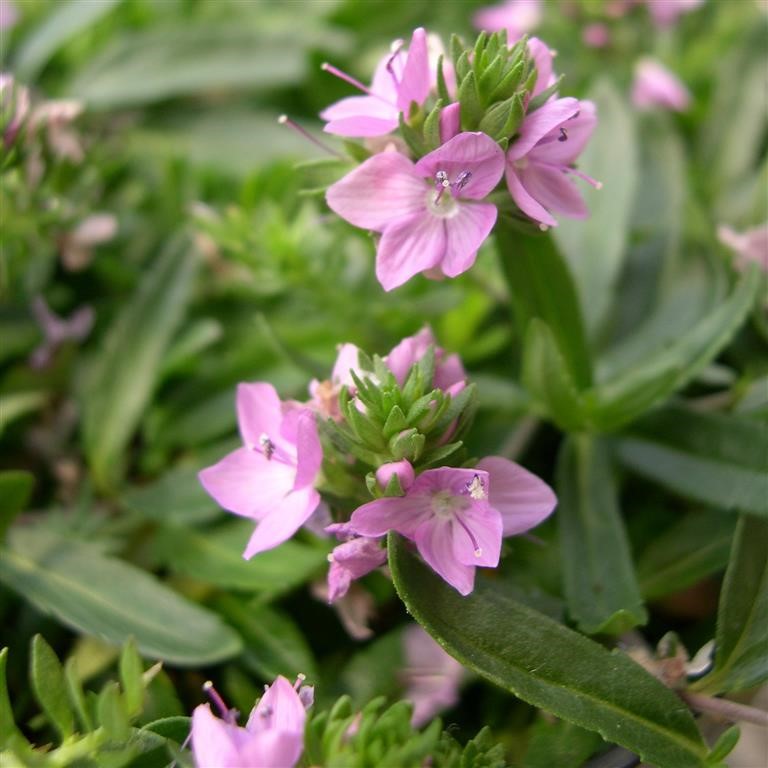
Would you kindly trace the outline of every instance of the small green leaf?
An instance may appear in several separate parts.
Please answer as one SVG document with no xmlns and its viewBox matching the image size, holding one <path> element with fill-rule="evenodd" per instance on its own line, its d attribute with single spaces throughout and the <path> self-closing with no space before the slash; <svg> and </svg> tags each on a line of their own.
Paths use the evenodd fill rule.
<svg viewBox="0 0 768 768">
<path fill-rule="evenodd" d="M 708 757 L 708 763 L 713 765 L 722 761 L 731 753 L 739 741 L 740 735 L 740 729 L 735 724 L 722 733 L 713 747 Z"/>
<path fill-rule="evenodd" d="M 69 699 L 63 668 L 57 656 L 41 635 L 35 635 L 32 642 L 30 665 L 30 677 L 35 696 L 50 722 L 55 727 L 63 742 L 74 733 L 74 720 L 73 713 Z"/>
<path fill-rule="evenodd" d="M 130 725 L 125 702 L 121 695 L 119 686 L 117 682 L 109 682 L 99 694 L 97 705 L 97 715 L 99 723 L 104 729 L 111 740 L 116 741 L 125 741 L 130 733 Z"/>
<path fill-rule="evenodd" d="M 474 72 L 470 71 L 462 81 L 458 90 L 457 99 L 460 104 L 460 117 L 461 127 L 463 131 L 471 131 L 476 130 L 483 116 L 484 111 L 478 94 L 476 77 Z"/>
<path fill-rule="evenodd" d="M 80 677 L 78 673 L 77 664 L 77 660 L 74 656 L 70 656 L 65 663 L 64 668 L 64 674 L 70 701 L 74 709 L 83 731 L 88 732 L 93 731 L 93 724 L 88 706 L 87 706 Z"/>
<path fill-rule="evenodd" d="M 440 98 L 424 120 L 423 131 L 424 142 L 427 149 L 431 151 L 439 147 L 441 143 L 440 128 L 440 117 L 444 104 Z"/>
<path fill-rule="evenodd" d="M 120 657 L 119 667 L 121 684 L 123 693 L 126 712 L 129 718 L 137 716 L 142 710 L 144 698 L 143 664 L 137 650 L 135 641 L 131 638 L 124 645 Z"/>
<path fill-rule="evenodd" d="M 8 648 L 2 648 L 0 651 L 0 752 L 8 747 L 11 741 L 21 737 L 21 735 L 16 726 L 7 688 L 6 670 L 8 654 Z"/>
<path fill-rule="evenodd" d="M 484 677 L 530 703 L 579 726 L 599 732 L 605 739 L 635 751 L 643 760 L 665 768 L 703 768 L 707 751 L 691 714 L 674 693 L 619 650 L 613 652 L 499 592 L 493 580 L 479 574 L 473 594 L 463 597 L 414 556 L 403 539 L 391 533 L 389 539 L 389 561 L 395 585 L 409 612 L 450 654 Z"/>
<path fill-rule="evenodd" d="M 31 495 L 34 484 L 34 478 L 31 473 L 19 470 L 0 471 L 0 543 L 2 542 L 9 527 L 17 515 L 25 509 Z"/>
<path fill-rule="evenodd" d="M 600 440 L 583 435 L 567 437 L 562 446 L 557 469 L 558 511 L 557 518 L 560 526 L 564 587 L 569 613 L 583 631 L 590 634 L 604 633 L 621 634 L 647 620 L 618 503 L 618 495 L 612 466 L 606 447 Z"/>
<path fill-rule="evenodd" d="M 650 415 L 636 424 L 628 435 L 618 440 L 618 454 L 622 461 L 633 470 L 679 494 L 718 508 L 768 516 L 768 423 L 720 414 L 697 412 L 677 405 Z"/>
<path fill-rule="evenodd" d="M 148 723 L 142 727 L 142 730 L 150 731 L 179 744 L 184 743 L 189 735 L 191 722 L 189 717 L 183 716 L 170 716 L 172 717 L 161 718 Z"/>
<path fill-rule="evenodd" d="M 734 540 L 730 563 L 725 576 L 718 612 L 715 664 L 711 672 L 693 685 L 693 689 L 714 693 L 733 692 L 753 687 L 768 679 L 768 601 L 768 521 L 743 515 L 739 520 Z"/>
</svg>

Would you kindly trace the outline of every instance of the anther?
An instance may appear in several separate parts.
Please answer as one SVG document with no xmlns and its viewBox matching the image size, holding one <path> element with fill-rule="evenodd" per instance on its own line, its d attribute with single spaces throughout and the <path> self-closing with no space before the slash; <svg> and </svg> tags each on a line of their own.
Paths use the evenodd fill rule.
<svg viewBox="0 0 768 768">
<path fill-rule="evenodd" d="M 275 451 L 275 445 L 266 434 L 262 434 L 259 438 L 259 444 L 263 452 L 266 459 L 270 460 L 273 455 Z"/>
<path fill-rule="evenodd" d="M 447 172 L 442 170 L 438 170 L 435 174 L 435 178 L 437 186 L 441 186 L 444 188 L 448 188 L 450 185 L 450 183 Z"/>
<path fill-rule="evenodd" d="M 566 129 L 560 126 L 559 131 L 560 136 L 559 134 L 558 140 L 559 142 L 563 142 L 567 141 L 568 137 L 568 135 Z"/>
<path fill-rule="evenodd" d="M 487 494 L 483 485 L 482 480 L 478 474 L 475 474 L 472 480 L 466 484 L 466 489 L 472 499 L 477 500 L 483 500 L 487 498 Z"/>
<path fill-rule="evenodd" d="M 472 176 L 472 172 L 468 171 L 464 171 L 459 174 L 454 183 L 455 188 L 458 191 L 464 188 L 469 182 Z"/>
</svg>

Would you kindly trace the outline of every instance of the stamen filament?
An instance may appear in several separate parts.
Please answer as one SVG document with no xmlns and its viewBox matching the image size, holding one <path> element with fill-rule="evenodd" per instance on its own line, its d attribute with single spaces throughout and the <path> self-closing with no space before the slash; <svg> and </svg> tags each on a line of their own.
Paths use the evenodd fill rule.
<svg viewBox="0 0 768 768">
<path fill-rule="evenodd" d="M 462 519 L 460 515 L 456 515 L 455 518 L 467 534 L 473 546 L 474 550 L 474 555 L 479 558 L 483 555 L 482 549 L 479 544 L 477 540 L 471 531 Z"/>
<path fill-rule="evenodd" d="M 290 127 L 310 142 L 324 151 L 336 157 L 343 159 L 343 155 L 315 137 L 308 131 L 299 124 L 284 114 L 278 118 L 278 123 Z"/>
<path fill-rule="evenodd" d="M 204 683 L 202 687 L 205 692 L 219 711 L 223 719 L 228 722 L 236 722 L 236 716 L 234 710 L 229 709 L 220 695 L 214 687 L 212 681 L 209 680 Z"/>
<path fill-rule="evenodd" d="M 327 62 L 325 62 L 321 65 L 321 69 L 347 82 L 368 95 L 372 96 L 376 95 L 371 92 L 369 88 L 356 79 L 340 70 Z"/>
</svg>

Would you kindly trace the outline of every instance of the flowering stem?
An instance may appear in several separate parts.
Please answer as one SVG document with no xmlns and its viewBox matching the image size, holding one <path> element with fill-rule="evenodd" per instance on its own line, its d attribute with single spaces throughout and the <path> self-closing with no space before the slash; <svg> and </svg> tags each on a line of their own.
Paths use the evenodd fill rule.
<svg viewBox="0 0 768 768">
<path fill-rule="evenodd" d="M 746 722 L 768 728 L 768 712 L 757 708 L 741 704 L 724 699 L 687 691 L 678 691 L 678 695 L 693 709 L 731 722 Z"/>
</svg>

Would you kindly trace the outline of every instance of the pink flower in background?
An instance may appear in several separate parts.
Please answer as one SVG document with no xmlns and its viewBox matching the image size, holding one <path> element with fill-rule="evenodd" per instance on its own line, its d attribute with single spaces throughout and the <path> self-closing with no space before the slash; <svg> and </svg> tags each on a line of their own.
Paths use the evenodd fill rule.
<svg viewBox="0 0 768 768">
<path fill-rule="evenodd" d="M 393 530 L 413 541 L 424 560 L 444 579 L 464 596 L 473 590 L 476 566 L 494 567 L 498 564 L 502 536 L 519 533 L 540 523 L 554 508 L 556 500 L 550 488 L 540 480 L 512 462 L 499 457 L 484 459 L 484 468 L 470 469 L 444 467 L 425 471 L 419 475 L 404 496 L 378 499 L 361 506 L 353 512 L 348 526 L 359 535 L 377 537 Z"/>
<path fill-rule="evenodd" d="M 436 715 L 458 703 L 460 685 L 466 673 L 462 665 L 442 649 L 439 644 L 418 625 L 412 624 L 405 629 L 403 636 L 406 666 L 403 671 L 405 689 L 404 697 L 412 702 L 413 710 L 411 722 L 414 727 L 419 728 L 432 720 Z"/>
<path fill-rule="evenodd" d="M 312 703 L 312 688 L 305 686 L 300 691 L 296 690 L 303 677 L 293 686 L 280 675 L 267 689 L 252 711 L 245 727 L 236 725 L 236 712 L 228 709 L 209 683 L 205 686 L 222 713 L 223 719 L 215 716 L 208 704 L 198 706 L 193 712 L 191 734 L 192 748 L 197 768 L 293 768 L 302 756 L 306 710 Z"/>
<path fill-rule="evenodd" d="M 609 45 L 611 39 L 608 27 L 604 24 L 599 22 L 594 22 L 586 25 L 582 30 L 582 39 L 585 45 L 594 48 L 603 48 Z"/>
<path fill-rule="evenodd" d="M 0 0 L 0 30 L 7 30 L 16 25 L 19 15 L 16 7 L 12 0 Z"/>
<path fill-rule="evenodd" d="M 361 578 L 385 563 L 387 559 L 387 552 L 379 539 L 363 537 L 356 537 L 339 545 L 329 554 L 328 558 L 330 565 L 328 575 L 328 600 L 331 604 L 346 594 L 353 580 Z"/>
<path fill-rule="evenodd" d="M 328 133 L 350 137 L 374 137 L 389 133 L 397 128 L 400 113 L 407 114 L 412 102 L 422 105 L 429 94 L 432 81 L 430 73 L 427 36 L 423 27 L 414 30 L 407 54 L 399 47 L 392 53 L 381 59 L 375 71 L 370 89 L 330 65 L 323 65 L 325 69 L 359 88 L 367 95 L 347 97 L 325 109 L 320 116 L 328 122 L 324 129 Z"/>
<path fill-rule="evenodd" d="M 218 463 L 201 471 L 198 478 L 206 491 L 224 508 L 236 514 L 256 520 L 258 524 L 244 552 L 246 560 L 259 552 L 273 548 L 289 538 L 303 525 L 318 506 L 320 498 L 313 485 L 323 459 L 314 412 L 295 403 L 282 403 L 273 387 L 267 383 L 239 384 L 237 392 L 238 423 L 244 445 L 228 455 Z"/>
<path fill-rule="evenodd" d="M 768 273 L 768 223 L 742 232 L 738 232 L 726 225 L 719 226 L 717 232 L 719 241 L 732 250 L 736 256 L 734 262 L 737 269 L 742 270 L 746 269 L 750 263 L 757 263 L 764 272 Z"/>
<path fill-rule="evenodd" d="M 60 346 L 69 341 L 78 342 L 86 338 L 90 332 L 94 321 L 94 312 L 90 306 L 81 307 L 65 319 L 53 313 L 42 296 L 38 295 L 32 302 L 32 311 L 36 320 L 44 335 L 44 340 L 32 353 L 30 357 L 30 365 L 35 368 L 43 368 L 50 362 L 55 352 Z"/>
<path fill-rule="evenodd" d="M 86 217 L 72 230 L 61 236 L 59 243 L 61 260 L 64 267 L 69 271 L 78 271 L 87 267 L 92 261 L 94 247 L 108 242 L 114 238 L 118 230 L 118 222 L 116 217 L 109 213 L 93 213 Z"/>
<path fill-rule="evenodd" d="M 435 371 L 433 381 L 434 387 L 455 394 L 466 385 L 466 373 L 458 355 L 446 355 L 444 350 L 438 346 L 431 330 L 425 327 L 416 334 L 403 340 L 391 350 L 385 359 L 388 367 L 401 387 L 405 384 L 409 371 L 426 354 L 428 347 L 433 346 L 435 350 Z"/>
<path fill-rule="evenodd" d="M 655 25 L 661 28 L 668 27 L 674 25 L 680 16 L 695 10 L 704 4 L 704 0 L 645 0 L 646 5 Z"/>
<path fill-rule="evenodd" d="M 525 117 L 517 139 L 512 142 L 506 156 L 506 180 L 510 194 L 521 211 L 544 227 L 558 225 L 552 211 L 573 218 L 586 218 L 588 212 L 578 189 L 569 176 L 576 176 L 599 188 L 599 183 L 572 167 L 591 136 L 597 121 L 594 103 L 571 98 L 551 100 Z"/>
<path fill-rule="evenodd" d="M 520 36 L 532 30 L 540 24 L 542 13 L 542 5 L 540 0 L 507 0 L 500 4 L 479 9 L 473 16 L 473 25 L 478 29 L 491 32 L 506 30 L 510 43 L 515 42 Z"/>
<path fill-rule="evenodd" d="M 495 187 L 503 174 L 504 156 L 497 143 L 482 132 L 467 132 L 458 135 L 414 164 L 407 158 L 395 152 L 383 152 L 370 158 L 328 189 L 326 197 L 330 209 L 354 225 L 382 233 L 377 249 L 376 274 L 384 290 L 390 290 L 404 283 L 417 273 L 437 269 L 447 276 L 454 277 L 470 268 L 474 262 L 479 248 L 495 224 L 497 213 L 496 205 L 481 202 Z"/>
<path fill-rule="evenodd" d="M 639 109 L 644 110 L 651 109 L 656 107 L 680 112 L 685 111 L 690 105 L 690 93 L 680 79 L 658 61 L 652 58 L 644 57 L 636 62 L 631 96 L 633 104 Z"/>
</svg>

